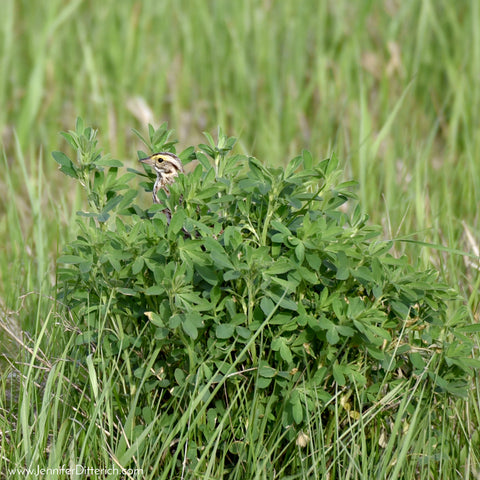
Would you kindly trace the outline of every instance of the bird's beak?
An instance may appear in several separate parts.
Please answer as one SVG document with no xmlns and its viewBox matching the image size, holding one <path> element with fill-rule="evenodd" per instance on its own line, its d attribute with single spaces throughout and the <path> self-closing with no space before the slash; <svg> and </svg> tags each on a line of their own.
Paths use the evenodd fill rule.
<svg viewBox="0 0 480 480">
<path fill-rule="evenodd" d="M 155 160 L 151 157 L 146 157 L 148 158 L 139 159 L 139 162 L 143 163 L 147 165 L 153 166 L 155 162 Z"/>
</svg>

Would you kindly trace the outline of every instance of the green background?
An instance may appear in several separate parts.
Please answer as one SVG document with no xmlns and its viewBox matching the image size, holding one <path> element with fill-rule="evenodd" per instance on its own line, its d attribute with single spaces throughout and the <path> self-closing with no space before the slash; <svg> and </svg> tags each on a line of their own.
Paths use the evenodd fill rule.
<svg viewBox="0 0 480 480">
<path fill-rule="evenodd" d="M 22 331 L 40 331 L 55 315 L 55 261 L 65 245 L 78 234 L 75 212 L 86 206 L 86 200 L 72 179 L 61 174 L 50 153 L 56 149 L 72 153 L 58 132 L 74 128 L 78 115 L 97 129 L 103 151 L 134 167 L 140 144 L 132 129 L 145 133 L 149 122 L 157 126 L 166 120 L 176 132 L 180 149 L 204 141 L 204 130 L 215 135 L 219 125 L 227 135 L 240 138 L 235 149 L 269 164 L 282 165 L 306 148 L 320 161 L 334 152 L 340 159 L 345 179 L 359 180 L 358 197 L 371 222 L 383 226 L 383 238 L 408 239 L 394 243 L 393 254 L 406 253 L 415 266 L 437 268 L 442 279 L 459 290 L 461 298 L 450 306 L 452 315 L 464 305 L 473 322 L 478 322 L 479 285 L 480 123 L 480 2 L 464 0 L 385 1 L 191 0 L 137 1 L 49 0 L 0 0 L 0 132 L 1 144 L 0 207 L 0 314 L 1 328 L 0 350 L 15 356 L 22 349 L 12 336 L 29 341 Z M 425 446 L 433 459 L 440 451 L 438 478 L 451 478 L 461 470 L 464 479 L 478 476 L 479 387 L 477 375 L 467 399 L 447 401 L 431 414 L 443 412 L 445 432 L 426 432 L 430 443 L 409 444 L 415 432 L 407 428 L 399 462 L 385 460 L 397 476 L 406 464 L 412 479 L 421 459 L 406 454 L 410 444 L 416 452 Z M 2 403 L 12 395 L 6 376 L 1 377 L 0 431 L 21 429 L 16 438 L 22 448 L 0 435 L 0 450 L 8 448 L 21 466 L 30 439 L 40 438 L 28 419 L 31 402 L 43 402 L 33 381 L 26 385 L 19 420 Z M 84 447 L 105 454 L 103 437 L 93 447 L 88 436 Z M 442 461 L 450 455 L 450 470 L 442 477 Z M 365 472 L 374 470 L 365 456 Z M 400 416 L 395 431 L 403 428 Z M 56 429 L 56 413 L 50 420 Z"/>
</svg>

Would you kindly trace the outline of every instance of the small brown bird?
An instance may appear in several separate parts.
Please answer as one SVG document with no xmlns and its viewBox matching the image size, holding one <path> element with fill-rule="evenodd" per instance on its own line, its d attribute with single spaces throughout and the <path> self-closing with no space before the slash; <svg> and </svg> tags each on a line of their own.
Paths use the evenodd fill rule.
<svg viewBox="0 0 480 480">
<path fill-rule="evenodd" d="M 141 159 L 139 161 L 152 167 L 155 171 L 157 175 L 153 190 L 153 202 L 158 205 L 160 201 L 157 194 L 160 189 L 163 189 L 168 196 L 169 192 L 168 185 L 171 185 L 175 180 L 179 173 L 184 173 L 184 169 L 181 160 L 174 154 L 167 152 L 160 152 L 154 154 L 149 157 Z M 172 213 L 168 207 L 163 212 L 167 219 L 167 223 L 170 224 Z"/>
<path fill-rule="evenodd" d="M 168 185 L 174 184 L 175 179 L 180 173 L 184 173 L 184 169 L 181 160 L 174 154 L 167 152 L 160 152 L 154 154 L 149 157 L 141 159 L 139 161 L 152 167 L 155 171 L 157 175 L 157 178 L 154 185 L 153 194 L 153 202 L 157 204 L 160 203 L 157 193 L 162 188 L 168 196 L 169 192 Z"/>
</svg>

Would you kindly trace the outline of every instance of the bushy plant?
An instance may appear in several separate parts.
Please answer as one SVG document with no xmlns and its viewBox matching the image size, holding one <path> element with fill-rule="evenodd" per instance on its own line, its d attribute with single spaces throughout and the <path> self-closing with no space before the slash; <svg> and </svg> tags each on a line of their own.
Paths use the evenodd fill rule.
<svg viewBox="0 0 480 480">
<path fill-rule="evenodd" d="M 119 359 L 125 366 L 125 385 L 118 385 L 118 401 L 141 388 L 144 399 L 160 396 L 172 423 L 179 420 L 191 400 L 187 392 L 201 392 L 198 417 L 193 423 L 197 438 L 207 439 L 217 419 L 233 408 L 257 411 L 267 426 L 279 416 L 288 436 L 294 438 L 317 407 L 326 405 L 338 390 L 363 392 L 344 411 L 345 418 L 354 417 L 411 377 L 425 380 L 432 391 L 464 394 L 474 361 L 470 357 L 471 345 L 465 333 L 469 330 L 462 310 L 446 318 L 447 302 L 456 295 L 438 280 L 437 272 L 416 270 L 405 258 L 391 255 L 392 242 L 380 239 L 381 229 L 369 225 L 352 192 L 355 182 L 342 182 L 335 156 L 317 163 L 306 150 L 283 168 L 267 167 L 255 158 L 231 153 L 235 140 L 219 132 L 217 144 L 207 133 L 208 143 L 178 153 L 185 165 L 196 158 L 198 165 L 187 175 L 180 175 L 161 205 L 139 206 L 136 182 L 141 177 L 146 191 L 152 191 L 152 174 L 131 170 L 119 176 L 122 164 L 99 153 L 94 131 L 79 120 L 75 131 L 63 135 L 77 153 L 76 161 L 59 152 L 52 153 L 64 173 L 79 180 L 86 190 L 90 207 L 88 212 L 79 212 L 79 236 L 67 246 L 58 261 L 59 294 L 74 315 L 82 332 L 76 343 L 86 356 L 94 349 L 102 349 L 104 358 Z M 149 153 L 176 150 L 165 124 L 155 131 L 150 125 L 148 139 L 143 139 Z M 234 406 L 239 390 L 243 399 L 256 398 L 252 405 Z M 242 438 L 240 425 L 224 433 Z M 169 224 L 163 211 L 167 207 L 173 213 Z M 141 205 L 150 200 L 150 194 L 142 194 Z"/>
</svg>

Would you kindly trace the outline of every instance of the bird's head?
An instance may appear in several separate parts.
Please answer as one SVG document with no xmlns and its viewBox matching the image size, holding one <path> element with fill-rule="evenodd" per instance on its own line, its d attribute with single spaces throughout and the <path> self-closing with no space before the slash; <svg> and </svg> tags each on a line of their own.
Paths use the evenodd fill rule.
<svg viewBox="0 0 480 480">
<path fill-rule="evenodd" d="M 165 177 L 175 177 L 180 173 L 184 173 L 184 169 L 181 160 L 175 155 L 171 153 L 167 152 L 160 152 L 154 154 L 149 157 L 145 158 L 139 160 L 140 162 L 150 166 L 154 169 L 158 176 Z"/>
</svg>

